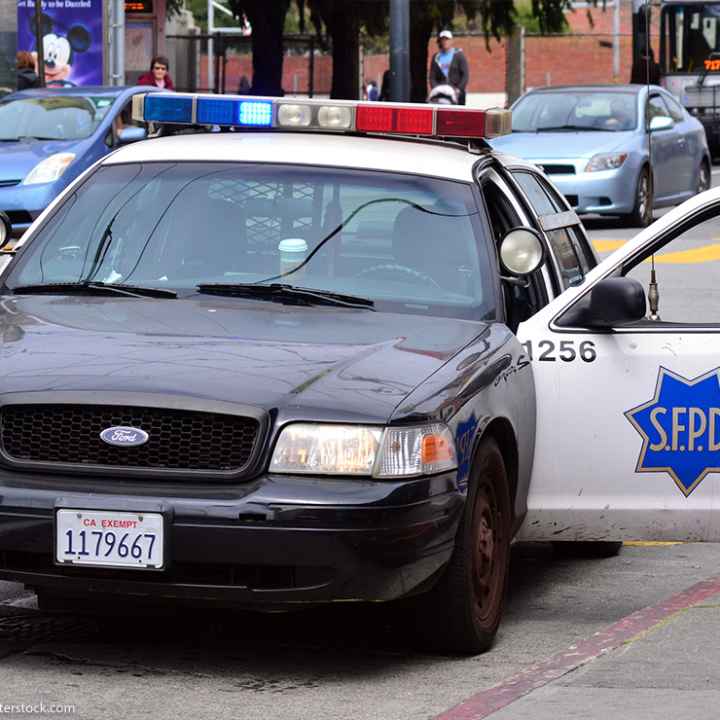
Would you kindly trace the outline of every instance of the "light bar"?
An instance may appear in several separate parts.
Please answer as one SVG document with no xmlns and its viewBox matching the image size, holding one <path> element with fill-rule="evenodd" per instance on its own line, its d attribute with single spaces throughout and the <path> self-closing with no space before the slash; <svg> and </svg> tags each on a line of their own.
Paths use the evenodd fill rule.
<svg viewBox="0 0 720 720">
<path fill-rule="evenodd" d="M 511 111 L 502 109 L 482 110 L 461 107 L 420 104 L 293 99 L 227 95 L 213 95 L 170 93 L 153 93 L 133 97 L 133 119 L 140 122 L 149 122 L 194 125 L 209 125 L 242 129 L 269 129 L 291 131 L 326 131 L 359 134 L 420 136 L 472 141 L 491 138 L 511 132 Z"/>
</svg>

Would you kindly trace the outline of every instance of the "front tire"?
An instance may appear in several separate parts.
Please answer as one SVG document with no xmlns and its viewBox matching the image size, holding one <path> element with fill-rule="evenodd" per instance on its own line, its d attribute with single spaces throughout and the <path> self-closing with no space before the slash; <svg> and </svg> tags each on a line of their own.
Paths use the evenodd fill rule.
<svg viewBox="0 0 720 720">
<path fill-rule="evenodd" d="M 627 224 L 632 227 L 646 227 L 652 223 L 653 219 L 654 190 L 653 185 L 652 174 L 648 166 L 644 166 L 639 174 L 635 190 L 634 210 L 626 217 Z"/>
<path fill-rule="evenodd" d="M 698 174 L 696 190 L 696 195 L 710 189 L 711 185 L 711 172 L 708 160 L 704 159 L 701 163 Z"/>
<path fill-rule="evenodd" d="M 432 648 L 453 653 L 473 655 L 487 651 L 492 645 L 503 613 L 510 558 L 511 506 L 505 462 L 494 438 L 484 438 L 476 451 L 472 467 L 467 502 L 457 535 L 455 548 L 449 563 L 439 581 L 431 591 L 416 600 L 416 629 Z"/>
</svg>

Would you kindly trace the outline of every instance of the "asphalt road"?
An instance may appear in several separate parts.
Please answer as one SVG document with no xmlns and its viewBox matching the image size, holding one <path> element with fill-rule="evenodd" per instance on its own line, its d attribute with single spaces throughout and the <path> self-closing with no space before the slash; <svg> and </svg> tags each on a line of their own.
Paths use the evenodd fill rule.
<svg viewBox="0 0 720 720">
<path fill-rule="evenodd" d="M 492 652 L 472 659 L 429 654 L 415 644 L 411 630 L 393 608 L 340 606 L 294 614 L 251 615 L 168 608 L 156 615 L 127 604 L 107 618 L 44 614 L 36 609 L 34 595 L 16 584 L 0 583 L 0 709 L 4 717 L 26 717 L 3 709 L 4 704 L 64 703 L 74 707 L 70 717 L 113 720 L 197 718 L 252 720 L 406 720 L 434 717 L 564 650 L 635 613 L 718 573 L 720 549 L 708 544 L 627 544 L 618 557 L 602 560 L 557 558 L 548 544 L 514 546 L 506 616 Z M 709 601 L 663 619 L 646 632 L 574 670 L 520 698 L 492 716 L 498 720 L 569 718 L 711 718 L 720 701 L 720 650 L 714 639 L 720 626 L 720 606 Z M 673 252 L 688 252 L 658 264 L 663 302 L 679 312 L 687 311 L 690 282 L 713 288 L 720 223 L 689 234 Z M 636 233 L 608 221 L 587 222 L 595 246 L 602 256 Z M 448 718 L 486 717 L 461 709 Z"/>
</svg>

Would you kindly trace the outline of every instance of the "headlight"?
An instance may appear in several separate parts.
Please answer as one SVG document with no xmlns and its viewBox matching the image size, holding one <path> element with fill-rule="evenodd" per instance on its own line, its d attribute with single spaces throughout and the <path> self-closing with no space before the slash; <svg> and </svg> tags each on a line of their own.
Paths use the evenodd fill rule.
<svg viewBox="0 0 720 720">
<path fill-rule="evenodd" d="M 453 439 L 447 427 L 439 423 L 421 426 L 382 428 L 370 426 L 298 423 L 289 425 L 281 432 L 270 465 L 270 471 L 277 473 L 368 476 L 378 478 L 409 477 L 446 471 L 457 467 L 456 453 Z"/>
<path fill-rule="evenodd" d="M 25 178 L 24 184 L 27 185 L 50 183 L 60 178 L 70 164 L 75 158 L 75 154 L 71 153 L 57 153 L 43 160 L 36 165 Z"/>
<path fill-rule="evenodd" d="M 627 153 L 610 153 L 608 154 L 599 154 L 592 157 L 586 168 L 586 172 L 591 172 L 616 169 L 620 167 L 623 164 L 627 157 Z"/>
</svg>

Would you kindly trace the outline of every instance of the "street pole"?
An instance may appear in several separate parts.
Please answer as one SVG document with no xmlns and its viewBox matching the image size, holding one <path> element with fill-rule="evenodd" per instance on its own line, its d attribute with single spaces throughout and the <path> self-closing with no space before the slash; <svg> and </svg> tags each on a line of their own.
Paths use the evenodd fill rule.
<svg viewBox="0 0 720 720">
<path fill-rule="evenodd" d="M 125 82 L 125 5 L 124 0 L 113 0 L 112 9 L 111 38 L 112 36 L 112 62 L 111 85 L 116 86 L 122 86 Z"/>
<path fill-rule="evenodd" d="M 37 60 L 39 83 L 40 87 L 46 87 L 45 76 L 44 49 L 44 40 L 42 32 L 42 22 L 41 18 L 42 12 L 42 5 L 41 0 L 35 0 L 34 15 L 37 56 Z"/>
<path fill-rule="evenodd" d="M 214 47 L 213 34 L 215 30 L 214 23 L 214 9 L 213 0 L 207 0 L 208 35 L 207 51 L 208 85 L 209 92 L 213 92 L 215 88 L 214 63 Z"/>
<path fill-rule="evenodd" d="M 391 0 L 390 7 L 390 100 L 397 102 L 408 102 L 410 98 L 409 36 L 410 29 L 409 24 L 409 0 Z"/>
<path fill-rule="evenodd" d="M 614 6 L 613 25 L 613 73 L 614 79 L 618 78 L 620 74 L 620 38 L 621 16 L 620 10 L 621 0 L 615 0 Z"/>
</svg>

